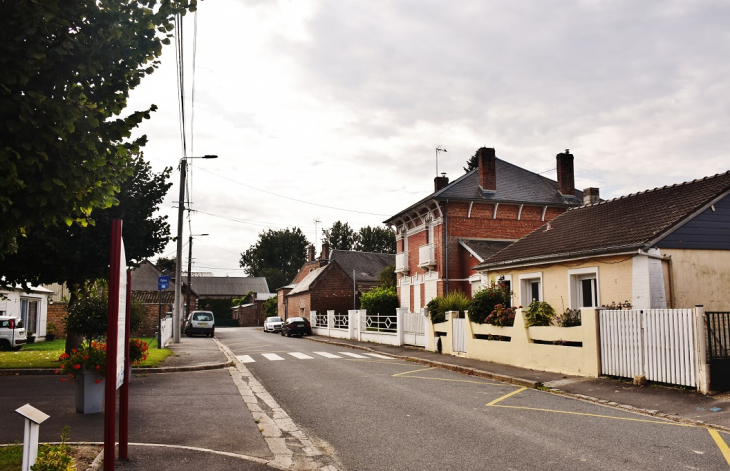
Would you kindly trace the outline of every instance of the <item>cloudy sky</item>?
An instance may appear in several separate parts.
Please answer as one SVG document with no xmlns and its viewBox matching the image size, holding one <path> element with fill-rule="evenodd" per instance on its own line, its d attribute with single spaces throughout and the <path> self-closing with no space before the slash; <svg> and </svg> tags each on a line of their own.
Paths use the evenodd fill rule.
<svg viewBox="0 0 730 471">
<path fill-rule="evenodd" d="M 355 228 L 377 224 L 431 192 L 436 171 L 435 150 L 440 144 L 449 151 L 439 155 L 438 168 L 453 180 L 462 174 L 465 161 L 481 146 L 494 147 L 499 158 L 555 179 L 555 155 L 567 148 L 575 155 L 576 187 L 597 186 L 605 199 L 730 170 L 730 3 L 724 0 L 634 1 L 552 1 L 338 0 L 205 0 L 199 4 L 194 74 L 192 42 L 196 17 L 187 15 L 184 24 L 188 155 L 218 154 L 218 160 L 192 160 L 191 215 L 183 235 L 209 233 L 194 242 L 193 270 L 240 277 L 239 254 L 255 243 L 260 231 L 298 226 L 312 242 L 318 218 L 317 243 L 321 243 L 321 229 L 340 219 Z M 141 109 L 154 102 L 160 109 L 140 129 L 150 140 L 144 154 L 156 170 L 177 165 L 182 153 L 177 100 L 175 50 L 169 46 L 163 53 L 161 67 L 131 94 L 130 109 Z M 162 208 L 176 234 L 179 172 L 173 173 L 174 184 Z M 175 256 L 175 245 L 171 242 L 162 256 Z"/>
</svg>

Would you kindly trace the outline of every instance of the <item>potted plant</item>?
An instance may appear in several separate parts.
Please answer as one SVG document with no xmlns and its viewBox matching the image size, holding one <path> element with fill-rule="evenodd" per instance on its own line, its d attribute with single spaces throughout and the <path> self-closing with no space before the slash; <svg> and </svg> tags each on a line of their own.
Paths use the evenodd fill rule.
<svg viewBox="0 0 730 471">
<path fill-rule="evenodd" d="M 55 338 L 57 330 L 56 325 L 52 322 L 47 323 L 45 339 L 47 341 L 51 341 L 55 340 Z"/>
<path fill-rule="evenodd" d="M 33 344 L 35 341 L 35 332 L 33 331 L 28 331 L 27 334 L 27 344 Z"/>
<path fill-rule="evenodd" d="M 56 374 L 63 374 L 67 377 L 61 379 L 62 382 L 69 381 L 76 383 L 76 411 L 85 414 L 101 412 L 103 410 L 104 388 L 104 377 L 106 370 L 106 344 L 102 342 L 91 341 L 82 345 L 82 349 L 73 349 L 71 355 L 64 353 L 60 356 L 61 366 L 56 370 Z"/>
</svg>

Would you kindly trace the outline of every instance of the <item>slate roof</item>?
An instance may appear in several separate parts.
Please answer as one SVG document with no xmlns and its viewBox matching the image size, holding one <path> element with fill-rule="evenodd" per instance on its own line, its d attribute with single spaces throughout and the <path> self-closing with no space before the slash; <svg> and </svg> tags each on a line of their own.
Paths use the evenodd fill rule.
<svg viewBox="0 0 730 471">
<path fill-rule="evenodd" d="M 330 257 L 330 261 L 336 261 L 340 266 L 348 275 L 352 276 L 353 268 L 355 271 L 355 278 L 361 282 L 365 281 L 377 282 L 379 273 L 387 266 L 395 264 L 395 254 L 377 253 L 337 250 L 332 250 Z"/>
<path fill-rule="evenodd" d="M 496 192 L 483 192 L 479 185 L 479 170 L 475 169 L 455 180 L 441 190 L 435 192 L 386 220 L 387 224 L 407 212 L 431 200 L 452 200 L 486 202 L 496 202 L 559 206 L 573 206 L 582 204 L 583 198 L 583 191 L 575 190 L 575 196 L 563 196 L 558 191 L 557 182 L 495 157 Z"/>
<path fill-rule="evenodd" d="M 699 211 L 730 191 L 730 171 L 702 179 L 645 191 L 598 203 L 572 208 L 488 259 L 476 268 L 516 265 L 531 261 L 589 254 L 606 254 L 625 250 L 651 247 L 673 230 L 692 218 Z"/>
<path fill-rule="evenodd" d="M 473 239 L 468 239 L 460 238 L 458 240 L 460 244 L 464 246 L 479 259 L 480 263 L 515 242 L 514 240 L 495 240 Z"/>
<path fill-rule="evenodd" d="M 200 297 L 215 296 L 226 296 L 239 297 L 245 295 L 250 291 L 258 293 L 269 293 L 269 288 L 267 283 L 265 277 L 198 277 L 192 276 L 191 281 L 192 288 Z"/>
<path fill-rule="evenodd" d="M 286 296 L 289 296 L 308 291 L 311 285 L 324 270 L 331 265 L 327 265 L 319 268 L 314 269 L 305 276 Z"/>
</svg>

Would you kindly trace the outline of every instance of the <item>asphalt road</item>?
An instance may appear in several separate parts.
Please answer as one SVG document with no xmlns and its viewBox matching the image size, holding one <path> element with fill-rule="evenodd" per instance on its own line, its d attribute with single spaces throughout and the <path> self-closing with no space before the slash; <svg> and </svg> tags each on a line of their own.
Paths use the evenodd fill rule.
<svg viewBox="0 0 730 471">
<path fill-rule="evenodd" d="M 540 391 L 425 367 L 400 360 L 377 358 L 362 352 L 303 339 L 263 333 L 260 329 L 218 329 L 215 336 L 233 351 L 245 366 L 295 422 L 320 448 L 336 455 L 342 467 L 352 470 L 380 470 L 563 469 L 619 470 L 628 469 L 729 469 L 728 436 L 702 427 L 688 426 Z"/>
</svg>

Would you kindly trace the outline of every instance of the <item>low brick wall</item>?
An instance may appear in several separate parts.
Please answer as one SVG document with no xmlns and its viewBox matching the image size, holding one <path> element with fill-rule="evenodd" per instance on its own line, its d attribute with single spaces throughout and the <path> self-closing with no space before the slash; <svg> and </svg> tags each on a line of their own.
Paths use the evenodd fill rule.
<svg viewBox="0 0 730 471">
<path fill-rule="evenodd" d="M 55 302 L 52 304 L 47 304 L 47 324 L 53 323 L 56 328 L 56 338 L 66 338 L 66 333 L 64 320 L 67 315 L 67 303 Z"/>
</svg>

